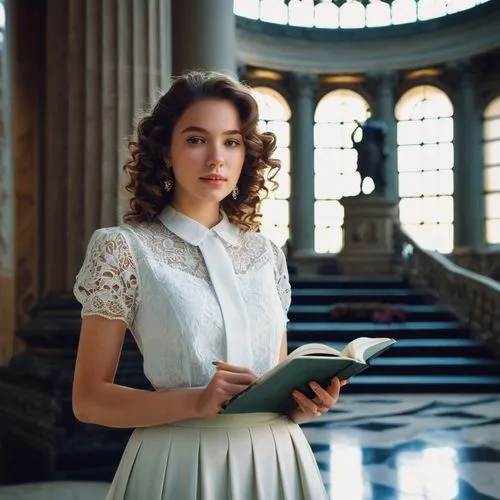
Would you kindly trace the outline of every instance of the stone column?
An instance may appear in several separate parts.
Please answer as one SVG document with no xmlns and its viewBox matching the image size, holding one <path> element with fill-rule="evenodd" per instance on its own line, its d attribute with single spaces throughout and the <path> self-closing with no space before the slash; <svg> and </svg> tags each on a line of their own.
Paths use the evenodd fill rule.
<svg viewBox="0 0 500 500">
<path fill-rule="evenodd" d="M 10 55 L 7 49 L 7 26 L 11 21 L 7 18 L 2 31 L 2 37 L 0 51 L 0 365 L 5 364 L 12 356 L 14 344 L 14 235 L 13 227 L 14 209 L 14 187 L 12 167 L 12 154 L 11 139 L 12 135 L 11 124 L 12 98 L 10 85 L 11 77 L 11 66 Z"/>
<path fill-rule="evenodd" d="M 315 198 L 314 181 L 314 123 L 315 97 L 318 80 L 316 75 L 294 73 L 291 77 L 292 106 L 293 111 L 291 119 L 291 184 L 290 207 L 290 229 L 292 244 L 292 257 L 306 256 L 314 254 L 314 202 Z"/>
<path fill-rule="evenodd" d="M 455 93 L 454 112 L 454 123 L 455 127 L 454 144 L 454 209 L 455 249 L 478 249 L 484 241 L 484 216 L 483 181 L 481 129 L 482 125 L 480 110 L 477 103 L 476 89 L 473 64 L 468 62 L 462 62 L 450 69 L 459 85 Z"/>
<path fill-rule="evenodd" d="M 235 17 L 233 11 L 233 0 L 219 0 L 215 1 L 199 0 L 187 0 L 177 1 L 173 0 L 172 8 L 173 75 L 177 75 L 192 69 L 200 69 L 217 71 L 237 77 L 236 51 L 236 38 Z"/>
<path fill-rule="evenodd" d="M 398 190 L 397 146 L 397 122 L 395 116 L 395 106 L 394 91 L 397 80 L 397 73 L 388 72 L 377 75 L 373 80 L 375 84 L 375 100 L 373 104 L 373 109 L 372 118 L 378 120 L 385 122 L 388 128 L 386 139 L 385 148 L 387 155 L 385 166 L 386 184 L 386 196 L 387 200 L 393 203 L 397 203 L 399 199 Z"/>
<path fill-rule="evenodd" d="M 122 189 L 122 167 L 127 138 L 132 131 L 134 118 L 155 99 L 157 89 L 166 86 L 169 73 L 168 63 L 170 56 L 167 42 L 168 2 L 155 0 L 47 0 L 47 32 L 46 49 L 47 57 L 45 101 L 47 105 L 44 143 L 51 146 L 43 149 L 45 187 L 43 213 L 46 224 L 43 251 L 43 292 L 70 290 L 83 257 L 83 250 L 94 228 L 117 224 L 120 212 L 119 193 Z"/>
<path fill-rule="evenodd" d="M 129 431 L 113 431 L 80 424 L 74 420 L 71 408 L 71 391 L 75 354 L 80 326 L 79 307 L 71 292 L 76 273 L 81 265 L 90 234 L 97 228 L 117 224 L 122 210 L 123 164 L 127 137 L 132 133 L 135 116 L 156 98 L 156 88 L 167 86 L 170 70 L 170 0 L 29 0 L 7 3 L 12 9 L 12 59 L 15 63 L 13 83 L 13 134 L 16 195 L 15 223 L 16 331 L 27 347 L 12 358 L 8 367 L 0 370 L 0 439 L 8 456 L 8 481 L 27 481 L 64 478 L 111 479 Z M 137 387 L 145 385 L 140 359 L 128 334 L 118 372 L 118 382 Z"/>
</svg>

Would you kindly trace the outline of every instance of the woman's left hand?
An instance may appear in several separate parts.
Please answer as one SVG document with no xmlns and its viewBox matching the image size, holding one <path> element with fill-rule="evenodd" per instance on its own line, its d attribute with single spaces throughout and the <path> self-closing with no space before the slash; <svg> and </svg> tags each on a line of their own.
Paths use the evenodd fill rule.
<svg viewBox="0 0 500 500">
<path fill-rule="evenodd" d="M 293 412 L 291 416 L 293 420 L 297 421 L 320 416 L 324 414 L 335 405 L 338 399 L 341 387 L 348 383 L 347 379 L 340 381 L 338 377 L 334 377 L 326 388 L 322 388 L 319 384 L 313 381 L 309 385 L 316 395 L 312 400 L 299 391 L 293 391 L 292 395 L 298 406 L 298 409 Z"/>
</svg>

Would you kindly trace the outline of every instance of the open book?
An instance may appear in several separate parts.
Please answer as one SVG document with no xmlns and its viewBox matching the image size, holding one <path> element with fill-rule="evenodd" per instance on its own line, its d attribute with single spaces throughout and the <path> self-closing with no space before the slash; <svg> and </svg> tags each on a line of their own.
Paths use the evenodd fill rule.
<svg viewBox="0 0 500 500">
<path fill-rule="evenodd" d="M 233 398 L 220 413 L 237 413 L 272 412 L 287 414 L 298 406 L 290 393 L 295 389 L 299 390 L 309 397 L 315 396 L 309 385 L 309 381 L 316 381 L 325 388 L 333 377 L 348 379 L 361 372 L 369 366 L 369 361 L 378 356 L 395 343 L 395 339 L 387 338 L 373 338 L 361 337 L 352 341 L 341 351 L 322 344 L 306 344 L 296 349 L 283 361 L 264 375 L 244 391 Z"/>
</svg>

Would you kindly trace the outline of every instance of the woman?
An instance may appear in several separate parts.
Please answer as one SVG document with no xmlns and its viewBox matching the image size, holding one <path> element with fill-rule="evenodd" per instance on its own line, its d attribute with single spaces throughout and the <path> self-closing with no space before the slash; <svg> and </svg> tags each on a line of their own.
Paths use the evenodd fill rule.
<svg viewBox="0 0 500 500">
<path fill-rule="evenodd" d="M 336 378 L 326 390 L 313 384 L 316 397 L 312 400 L 299 393 L 293 394 L 298 406 L 292 415 L 261 414 L 229 415 L 219 414 L 221 406 L 286 356 L 286 315 L 291 299 L 284 254 L 257 231 L 259 224 L 258 208 L 263 192 L 266 175 L 273 176 L 280 166 L 271 156 L 275 148 L 275 136 L 257 132 L 258 106 L 245 85 L 218 73 L 193 72 L 176 79 L 151 112 L 138 123 L 137 140 L 129 143 L 131 158 L 124 167 L 130 178 L 127 188 L 132 194 L 131 207 L 122 226 L 97 230 L 89 241 L 86 257 L 73 289 L 82 306 L 82 325 L 74 377 L 73 400 L 74 413 L 79 420 L 112 427 L 134 428 L 109 492 L 108 499 L 166 500 L 321 499 L 326 495 L 313 454 L 297 423 L 322 414 L 335 404 L 341 384 Z M 143 355 L 145 373 L 156 391 L 145 391 L 119 386 L 113 381 L 127 327 L 132 332 Z"/>
</svg>

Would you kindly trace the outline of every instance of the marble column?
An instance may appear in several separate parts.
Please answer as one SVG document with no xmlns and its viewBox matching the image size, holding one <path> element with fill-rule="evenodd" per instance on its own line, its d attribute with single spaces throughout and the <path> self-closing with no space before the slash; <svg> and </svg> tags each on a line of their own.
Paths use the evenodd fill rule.
<svg viewBox="0 0 500 500">
<path fill-rule="evenodd" d="M 10 72 L 11 66 L 10 55 L 7 50 L 7 27 L 11 20 L 6 19 L 2 31 L 2 38 L 0 42 L 0 121 L 1 125 L 0 130 L 0 299 L 0 365 L 5 364 L 12 355 L 14 344 L 14 236 L 13 228 L 14 208 L 14 187 L 12 167 L 11 126 L 12 98 L 10 84 L 11 76 Z"/>
<path fill-rule="evenodd" d="M 377 75 L 372 79 L 375 86 L 375 98 L 373 105 L 372 118 L 378 120 L 385 122 L 388 128 L 385 145 L 385 149 L 387 156 L 385 165 L 386 185 L 386 191 L 385 193 L 387 200 L 393 203 L 397 203 L 399 199 L 398 190 L 397 146 L 397 122 L 395 116 L 395 105 L 394 92 L 397 81 L 397 74 L 392 72 L 388 72 Z"/>
<path fill-rule="evenodd" d="M 484 213 L 481 127 L 482 127 L 480 110 L 478 106 L 474 73 L 474 67 L 471 62 L 463 61 L 451 68 L 454 79 L 458 84 L 455 94 L 454 105 L 454 123 L 455 127 L 454 142 L 454 211 L 455 249 L 465 248 L 477 250 L 482 244 L 484 240 Z"/>
<path fill-rule="evenodd" d="M 124 181 L 122 170 L 128 136 L 132 133 L 135 118 L 157 98 L 157 89 L 167 87 L 170 74 L 170 0 L 28 0 L 24 2 L 11 2 L 14 70 L 13 75 L 13 163 L 16 189 L 15 218 L 16 332 L 27 347 L 11 359 L 8 367 L 0 370 L 0 439 L 9 458 L 7 475 L 9 481 L 28 481 L 59 478 L 110 479 L 117 464 L 129 431 L 113 431 L 80 424 L 73 417 L 71 407 L 71 388 L 76 347 L 80 325 L 80 308 L 71 291 L 91 233 L 97 228 L 117 224 L 126 202 L 122 194 Z M 137 387 L 145 385 L 140 358 L 128 334 L 118 372 L 118 382 Z"/>
<path fill-rule="evenodd" d="M 172 1 L 172 30 L 173 60 L 173 74 L 177 75 L 192 69 L 200 69 L 217 71 L 237 77 L 235 17 L 233 11 L 233 0 L 219 0 L 215 1 L 199 0 Z"/>
<path fill-rule="evenodd" d="M 45 101 L 47 105 L 44 143 L 51 146 L 44 148 L 44 185 L 43 209 L 45 234 L 43 250 L 43 292 L 70 290 L 83 257 L 83 250 L 94 228 L 117 224 L 121 210 L 120 195 L 123 186 L 121 174 L 127 138 L 133 129 L 134 118 L 149 106 L 156 97 L 156 89 L 167 86 L 170 56 L 168 37 L 169 23 L 168 2 L 155 0 L 47 0 L 47 32 L 46 49 L 47 57 Z"/>
<path fill-rule="evenodd" d="M 314 202 L 315 198 L 314 179 L 314 122 L 315 100 L 318 79 L 316 75 L 301 73 L 293 73 L 290 82 L 292 98 L 291 137 L 291 184 L 290 207 L 290 229 L 292 244 L 292 257 L 298 257 L 314 254 L 314 230 L 315 226 L 314 217 Z"/>
</svg>

